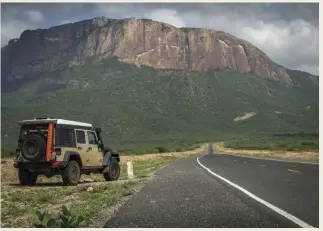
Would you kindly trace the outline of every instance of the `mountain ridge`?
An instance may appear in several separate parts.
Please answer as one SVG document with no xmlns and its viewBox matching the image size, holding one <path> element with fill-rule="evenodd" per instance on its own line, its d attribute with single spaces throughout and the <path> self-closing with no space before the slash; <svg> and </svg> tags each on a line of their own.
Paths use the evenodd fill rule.
<svg viewBox="0 0 323 231">
<path fill-rule="evenodd" d="M 147 66 L 159 69 L 187 70 L 206 71 L 210 69 L 232 69 L 242 73 L 250 73 L 260 77 L 274 80 L 290 85 L 300 85 L 304 80 L 312 77 L 313 75 L 303 72 L 302 76 L 295 80 L 291 72 L 295 72 L 284 67 L 274 62 L 262 51 L 249 42 L 229 34 L 225 32 L 202 28 L 178 28 L 169 24 L 146 19 L 127 18 L 123 19 L 111 19 L 102 17 L 95 18 L 51 27 L 47 29 L 25 30 L 18 39 L 11 39 L 7 46 L 1 48 L 2 58 L 1 63 L 3 67 L 1 71 L 3 86 L 15 85 L 20 81 L 33 78 L 43 73 L 60 70 L 82 63 L 85 58 L 96 56 L 104 58 L 114 56 L 118 57 L 120 61 L 131 64 Z M 14 64 L 11 60 L 15 60 Z"/>
</svg>

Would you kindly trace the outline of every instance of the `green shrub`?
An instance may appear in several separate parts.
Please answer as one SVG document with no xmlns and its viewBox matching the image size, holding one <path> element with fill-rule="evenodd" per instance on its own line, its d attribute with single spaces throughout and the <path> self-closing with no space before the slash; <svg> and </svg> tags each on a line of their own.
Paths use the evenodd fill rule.
<svg viewBox="0 0 323 231">
<path fill-rule="evenodd" d="M 169 151 L 165 148 L 163 147 L 162 147 L 156 147 L 156 149 L 157 149 L 159 153 L 164 153 Z"/>
<path fill-rule="evenodd" d="M 1 158 L 13 157 L 15 154 L 13 150 L 9 148 L 5 147 L 1 147 Z"/>
<path fill-rule="evenodd" d="M 64 206 L 63 204 L 61 213 L 56 217 L 51 216 L 51 215 L 46 212 L 41 212 L 37 209 L 36 214 L 39 220 L 39 223 L 35 223 L 34 226 L 37 228 L 74 228 L 81 227 L 84 222 L 84 220 L 83 216 L 78 216 L 74 215 L 69 211 L 65 205 Z"/>
</svg>

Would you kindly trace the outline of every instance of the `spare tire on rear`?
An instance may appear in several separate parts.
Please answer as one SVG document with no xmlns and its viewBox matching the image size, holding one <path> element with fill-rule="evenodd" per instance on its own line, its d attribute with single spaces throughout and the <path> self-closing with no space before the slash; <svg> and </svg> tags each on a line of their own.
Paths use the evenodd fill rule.
<svg viewBox="0 0 323 231">
<path fill-rule="evenodd" d="M 25 159 L 32 161 L 36 161 L 40 160 L 41 157 L 46 155 L 46 141 L 44 137 L 40 134 L 34 134 L 36 133 L 27 135 L 23 142 L 22 147 L 22 154 Z"/>
</svg>

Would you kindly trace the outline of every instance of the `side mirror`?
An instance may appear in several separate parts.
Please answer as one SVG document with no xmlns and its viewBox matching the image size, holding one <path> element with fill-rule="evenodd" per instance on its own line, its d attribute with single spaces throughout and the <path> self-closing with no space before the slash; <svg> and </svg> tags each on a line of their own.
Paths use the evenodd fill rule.
<svg viewBox="0 0 323 231">
<path fill-rule="evenodd" d="M 96 128 L 95 131 L 96 133 L 100 134 L 102 131 L 102 129 L 100 128 Z"/>
</svg>

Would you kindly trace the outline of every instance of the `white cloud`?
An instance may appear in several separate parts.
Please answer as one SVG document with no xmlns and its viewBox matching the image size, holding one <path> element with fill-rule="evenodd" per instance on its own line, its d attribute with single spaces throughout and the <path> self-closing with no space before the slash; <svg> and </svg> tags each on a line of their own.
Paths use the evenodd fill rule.
<svg viewBox="0 0 323 231">
<path fill-rule="evenodd" d="M 67 24 L 77 22 L 77 20 L 63 20 L 58 24 L 62 25 L 63 24 Z"/>
<path fill-rule="evenodd" d="M 295 20 L 282 24 L 276 23 L 278 24 L 261 23 L 262 25 L 258 28 L 248 27 L 244 27 L 237 35 L 249 41 L 262 50 L 277 63 L 292 69 L 302 69 L 307 66 L 306 71 L 309 71 L 315 74 L 318 74 L 319 57 L 319 43 L 318 28 L 303 20 Z"/>
<path fill-rule="evenodd" d="M 158 10 L 153 10 L 145 15 L 145 18 L 148 18 L 153 20 L 163 22 L 172 25 L 176 27 L 185 27 L 186 25 L 184 21 L 182 19 L 178 14 L 176 10 L 170 9 L 162 9 Z"/>
<path fill-rule="evenodd" d="M 28 28 L 32 28 L 32 26 L 20 21 L 14 20 L 9 20 L 5 22 L 2 22 L 1 25 L 1 46 L 4 46 L 8 44 L 9 40 L 15 38 L 19 38 L 21 33 L 26 29 Z"/>
<path fill-rule="evenodd" d="M 34 23 L 41 22 L 43 19 L 44 21 L 44 16 L 42 12 L 38 11 L 28 10 L 29 11 L 25 11 L 24 14 L 28 19 L 29 21 Z"/>
<path fill-rule="evenodd" d="M 226 32 L 243 39 L 251 43 L 267 54 L 273 61 L 288 68 L 307 71 L 314 74 L 318 74 L 319 58 L 319 28 L 316 26 L 306 21 L 298 19 L 299 20 L 284 21 L 278 20 L 267 22 L 258 19 L 252 16 L 245 15 L 245 16 L 231 14 L 231 15 L 224 14 L 206 15 L 203 18 L 203 15 L 199 13 L 184 13 L 180 15 L 183 21 L 190 27 L 205 27 Z"/>
<path fill-rule="evenodd" d="M 98 15 L 99 16 L 104 16 L 104 17 L 117 19 L 124 18 L 136 17 L 140 15 L 140 14 L 133 9 L 129 11 L 129 8 L 125 7 L 122 7 L 123 4 L 116 4 L 118 5 L 111 4 L 113 5 L 107 4 L 98 4 L 96 5 L 95 6 L 95 11 Z"/>
</svg>

